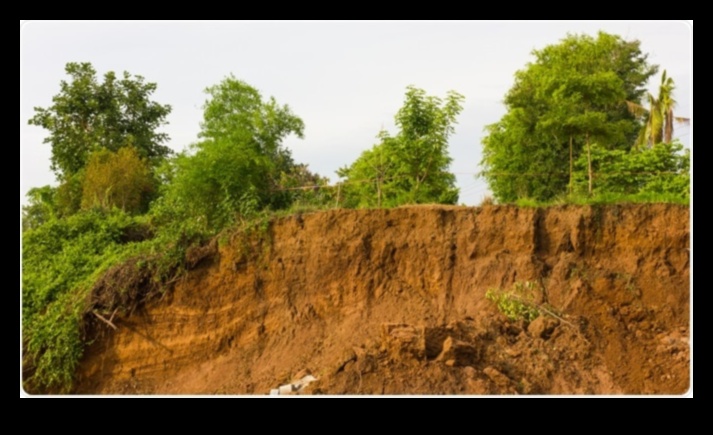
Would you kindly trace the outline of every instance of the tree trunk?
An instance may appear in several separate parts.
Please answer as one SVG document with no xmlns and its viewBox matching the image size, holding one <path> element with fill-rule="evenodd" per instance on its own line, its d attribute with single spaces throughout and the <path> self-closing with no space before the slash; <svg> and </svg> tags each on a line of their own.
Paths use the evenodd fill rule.
<svg viewBox="0 0 713 435">
<path fill-rule="evenodd" d="M 377 186 L 378 204 L 378 208 L 381 208 L 382 204 L 382 200 L 381 181 L 381 177 L 380 175 L 377 179 Z"/>
<path fill-rule="evenodd" d="M 587 154 L 588 164 L 588 192 L 589 196 L 592 196 L 593 184 L 592 176 L 592 172 L 591 151 L 590 147 L 589 136 L 587 132 L 586 139 Z"/>
<path fill-rule="evenodd" d="M 671 143 L 672 139 L 673 131 L 673 113 L 671 109 L 670 109 L 665 112 L 664 129 L 664 142 Z"/>
</svg>

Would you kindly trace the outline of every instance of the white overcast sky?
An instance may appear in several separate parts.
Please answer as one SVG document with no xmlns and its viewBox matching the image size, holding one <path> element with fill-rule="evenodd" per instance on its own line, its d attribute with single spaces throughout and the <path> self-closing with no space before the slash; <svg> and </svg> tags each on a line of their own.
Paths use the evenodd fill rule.
<svg viewBox="0 0 713 435">
<path fill-rule="evenodd" d="M 393 116 L 402 104 L 406 86 L 412 84 L 440 97 L 455 89 L 467 98 L 449 147 L 461 192 L 460 203 L 477 205 L 488 192 L 486 183 L 473 175 L 480 171 L 481 147 L 484 126 L 497 121 L 505 112 L 502 99 L 513 83 L 513 74 L 532 60 L 531 51 L 559 41 L 569 33 L 595 34 L 600 30 L 638 40 L 652 62 L 667 70 L 677 84 L 678 116 L 692 116 L 692 22 L 682 21 L 434 22 L 113 22 L 29 21 L 20 24 L 20 93 L 21 203 L 28 188 L 55 183 L 49 168 L 50 146 L 42 144 L 45 130 L 27 124 L 35 106 L 47 107 L 58 90 L 66 62 L 91 62 L 101 76 L 108 71 L 127 71 L 159 84 L 153 100 L 174 107 L 163 130 L 171 136 L 169 146 L 178 152 L 197 139 L 205 96 L 203 89 L 218 82 L 231 73 L 291 108 L 306 123 L 305 140 L 291 138 L 285 142 L 298 162 L 308 163 L 311 169 L 336 181 L 335 169 L 353 162 L 362 151 L 372 146 L 381 127 L 394 132 Z M 687 146 L 691 143 L 691 127 L 680 126 L 676 133 Z M 649 85 L 653 91 L 660 78 L 657 74 Z"/>
</svg>

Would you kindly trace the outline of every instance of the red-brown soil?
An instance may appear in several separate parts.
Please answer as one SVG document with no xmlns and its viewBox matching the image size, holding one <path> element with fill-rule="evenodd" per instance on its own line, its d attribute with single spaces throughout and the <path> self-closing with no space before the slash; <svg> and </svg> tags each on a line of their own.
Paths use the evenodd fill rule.
<svg viewBox="0 0 713 435">
<path fill-rule="evenodd" d="M 247 243 L 237 235 L 220 244 L 215 253 L 201 261 L 170 291 L 131 316 L 117 320 L 118 331 L 106 330 L 104 336 L 89 347 L 78 373 L 76 393 L 157 394 L 263 394 L 308 372 L 320 379 L 305 390 L 313 394 L 683 394 L 689 389 L 690 360 L 689 333 L 689 209 L 671 204 L 594 207 L 569 206 L 538 209 L 497 206 L 479 208 L 420 206 L 383 210 L 337 210 L 276 219 L 258 240 Z M 539 303 L 552 309 L 556 316 L 544 315 L 532 322 L 508 321 L 485 296 L 487 289 L 508 289 L 517 283 L 532 282 L 542 290 Z"/>
</svg>

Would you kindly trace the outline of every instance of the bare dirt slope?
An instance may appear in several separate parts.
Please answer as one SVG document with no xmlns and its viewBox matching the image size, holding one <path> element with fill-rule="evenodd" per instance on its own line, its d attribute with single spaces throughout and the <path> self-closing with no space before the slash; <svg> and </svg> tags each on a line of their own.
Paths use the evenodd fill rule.
<svg viewBox="0 0 713 435">
<path fill-rule="evenodd" d="M 108 331 L 88 349 L 78 375 L 77 393 L 262 394 L 309 371 L 320 380 L 306 390 L 311 393 L 344 394 L 683 394 L 689 387 L 689 208 L 669 205 L 622 206 L 527 209 L 505 206 L 477 208 L 423 206 L 381 210 L 338 210 L 278 219 L 262 234 L 262 242 L 234 237 L 196 267 L 164 297 L 129 317 L 117 320 L 118 331 Z M 507 320 L 485 296 L 487 289 L 509 289 L 516 283 L 533 282 L 540 291 L 539 302 L 554 312 L 529 323 Z"/>
</svg>

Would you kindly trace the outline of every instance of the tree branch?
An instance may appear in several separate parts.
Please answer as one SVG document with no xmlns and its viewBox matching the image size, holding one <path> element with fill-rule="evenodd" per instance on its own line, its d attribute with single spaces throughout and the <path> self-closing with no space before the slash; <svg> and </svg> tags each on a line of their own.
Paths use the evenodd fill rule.
<svg viewBox="0 0 713 435">
<path fill-rule="evenodd" d="M 95 310 L 92 310 L 93 313 L 97 318 L 105 323 L 112 328 L 112 329 L 117 330 L 116 324 L 115 326 L 112 322 L 112 321 L 107 319 L 101 315 Z M 114 314 L 112 314 L 112 320 L 114 316 Z M 116 313 L 116 310 L 113 312 Z"/>
</svg>

